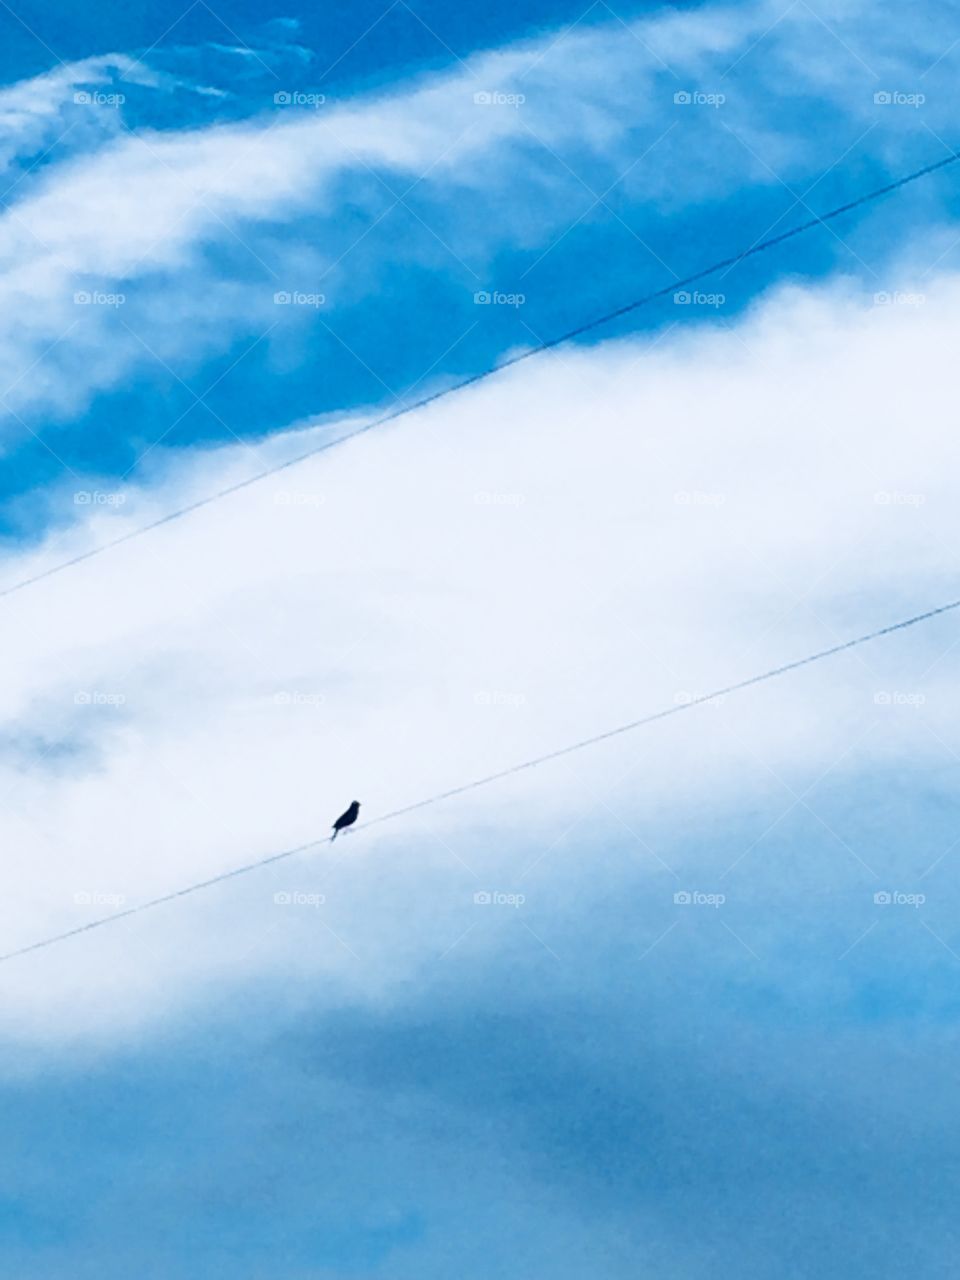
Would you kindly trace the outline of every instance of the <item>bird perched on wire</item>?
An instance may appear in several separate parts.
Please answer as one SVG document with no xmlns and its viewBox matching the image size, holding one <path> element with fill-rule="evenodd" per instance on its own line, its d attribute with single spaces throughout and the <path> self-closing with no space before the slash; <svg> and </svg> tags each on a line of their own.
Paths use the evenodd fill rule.
<svg viewBox="0 0 960 1280">
<path fill-rule="evenodd" d="M 359 812 L 360 806 L 360 802 L 354 800 L 345 812 L 339 816 L 333 825 L 333 835 L 331 838 L 331 842 L 336 839 L 338 833 L 342 830 L 351 826 L 356 822 Z"/>
</svg>

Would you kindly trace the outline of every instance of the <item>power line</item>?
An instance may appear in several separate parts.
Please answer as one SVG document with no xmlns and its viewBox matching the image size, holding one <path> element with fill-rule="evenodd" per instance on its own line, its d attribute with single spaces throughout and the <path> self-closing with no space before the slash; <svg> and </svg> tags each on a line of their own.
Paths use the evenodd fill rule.
<svg viewBox="0 0 960 1280">
<path fill-rule="evenodd" d="M 954 152 L 945 158 L 925 166 L 782 232 L 762 240 L 743 250 L 607 312 L 408 404 L 404 404 L 342 436 L 315 446 L 292 458 L 272 466 L 183 506 L 147 524 L 128 531 L 1 589 L 0 598 L 6 597 L 195 512 L 270 477 L 479 383 L 514 366 L 583 335 L 710 276 L 733 267 L 752 257 L 893 192 L 960 160 L 960 153 Z"/>
<path fill-rule="evenodd" d="M 354 830 L 367 829 L 488 785 L 689 710 L 720 697 L 744 690 L 960 608 L 960 598 L 793 661 L 778 666 L 681 703 L 672 705 L 634 720 L 401 807 L 359 825 Z M 198 892 L 234 878 L 331 843 L 330 836 L 284 850 L 208 878 L 0 955 L 0 963 L 28 954 Z"/>
</svg>

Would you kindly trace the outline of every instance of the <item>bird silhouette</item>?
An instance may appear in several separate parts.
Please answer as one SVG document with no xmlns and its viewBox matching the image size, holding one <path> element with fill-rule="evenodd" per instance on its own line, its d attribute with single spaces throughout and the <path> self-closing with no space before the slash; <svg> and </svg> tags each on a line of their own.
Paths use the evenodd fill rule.
<svg viewBox="0 0 960 1280">
<path fill-rule="evenodd" d="M 331 842 L 336 839 L 338 833 L 342 830 L 349 827 L 355 823 L 359 813 L 360 805 L 359 801 L 354 800 L 346 811 L 338 817 L 333 826 L 333 835 L 331 838 Z"/>
</svg>

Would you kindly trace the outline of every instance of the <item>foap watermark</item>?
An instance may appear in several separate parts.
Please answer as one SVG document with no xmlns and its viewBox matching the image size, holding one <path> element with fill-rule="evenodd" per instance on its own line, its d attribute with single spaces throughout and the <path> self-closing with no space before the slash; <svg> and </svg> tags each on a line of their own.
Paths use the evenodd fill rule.
<svg viewBox="0 0 960 1280">
<path fill-rule="evenodd" d="M 525 499 L 523 494 L 517 493 L 493 491 L 478 491 L 473 496 L 473 503 L 480 506 L 517 507 L 523 505 Z"/>
<path fill-rule="evenodd" d="M 126 896 L 122 894 L 93 890 L 78 890 L 73 895 L 73 903 L 80 906 L 95 906 L 119 908 L 127 901 Z"/>
<path fill-rule="evenodd" d="M 326 305 L 326 295 L 322 293 L 296 290 L 282 290 L 274 293 L 273 300 L 275 305 L 285 305 L 311 307 L 318 309 Z"/>
<path fill-rule="evenodd" d="M 107 306 L 116 309 L 125 304 L 126 296 L 122 293 L 109 292 L 98 290 L 80 290 L 73 294 L 74 305 Z"/>
<path fill-rule="evenodd" d="M 890 691 L 882 690 L 875 692 L 873 699 L 874 704 L 880 706 L 903 706 L 920 707 L 926 703 L 926 696 L 922 693 L 899 691 Z"/>
<path fill-rule="evenodd" d="M 126 493 L 111 491 L 75 491 L 73 495 L 74 505 L 111 506 L 116 507 L 124 504 L 127 499 Z"/>
<path fill-rule="evenodd" d="M 124 705 L 127 700 L 123 693 L 97 690 L 82 690 L 75 692 L 73 700 L 75 705 L 86 706 L 104 706 L 119 707 Z"/>
<path fill-rule="evenodd" d="M 692 491 L 677 491 L 673 496 L 673 501 L 676 505 L 683 506 L 718 507 L 723 505 L 726 501 L 726 495 L 719 493 L 712 493 L 696 490 Z"/>
<path fill-rule="evenodd" d="M 475 305 L 509 306 L 516 309 L 524 305 L 527 297 L 522 293 L 480 290 L 473 293 L 473 300 Z"/>
<path fill-rule="evenodd" d="M 513 893 L 496 890 L 488 891 L 478 891 L 473 894 L 473 901 L 475 905 L 509 906 L 515 908 L 522 906 L 527 899 L 523 893 Z"/>
<path fill-rule="evenodd" d="M 526 101 L 526 95 L 522 93 L 507 92 L 496 90 L 489 91 L 479 91 L 473 94 L 473 101 L 475 105 L 486 106 L 501 106 L 518 107 L 523 105 Z"/>
<path fill-rule="evenodd" d="M 327 99 L 325 94 L 311 91 L 289 90 L 276 92 L 273 96 L 273 103 L 278 106 L 285 106 L 304 107 L 314 109 L 318 108 L 326 103 Z"/>
<path fill-rule="evenodd" d="M 925 505 L 927 496 L 921 493 L 896 491 L 879 491 L 873 495 L 873 500 L 876 505 L 891 506 L 900 506 L 919 507 Z"/>
<path fill-rule="evenodd" d="M 302 491 L 294 491 L 284 490 L 273 494 L 273 502 L 275 506 L 292 507 L 320 507 L 326 499 L 321 494 Z"/>
<path fill-rule="evenodd" d="M 517 708 L 526 705 L 527 700 L 524 694 L 516 692 L 497 691 L 477 691 L 473 696 L 474 704 L 478 706 Z"/>
<path fill-rule="evenodd" d="M 701 705 L 719 707 L 723 705 L 725 695 L 721 694 L 706 695 L 686 690 L 679 690 L 674 696 L 674 703 L 678 706 Z"/>
<path fill-rule="evenodd" d="M 117 108 L 126 104 L 126 96 L 122 93 L 109 93 L 93 90 L 82 90 L 74 93 L 72 101 L 76 105 Z"/>
<path fill-rule="evenodd" d="M 906 906 L 918 908 L 927 902 L 926 895 L 922 893 L 909 893 L 897 890 L 890 891 L 878 891 L 873 894 L 873 901 L 876 906 Z"/>
<path fill-rule="evenodd" d="M 306 906 L 316 908 L 326 904 L 326 898 L 323 893 L 293 889 L 274 892 L 273 897 L 274 905 L 293 906 Z"/>
<path fill-rule="evenodd" d="M 721 92 L 707 92 L 699 90 L 676 91 L 673 96 L 674 104 L 679 105 L 708 106 L 716 109 L 725 104 L 727 99 L 725 94 Z"/>
<path fill-rule="evenodd" d="M 323 693 L 304 691 L 292 691 L 286 690 L 277 692 L 273 696 L 273 703 L 278 706 L 302 706 L 318 708 L 325 704 L 326 698 Z"/>
<path fill-rule="evenodd" d="M 926 96 L 919 92 L 906 92 L 898 90 L 876 91 L 873 96 L 874 104 L 886 106 L 890 105 L 917 108 L 921 107 L 926 101 Z"/>
<path fill-rule="evenodd" d="M 699 291 L 691 291 L 681 290 L 674 293 L 673 300 L 675 305 L 704 306 L 716 309 L 725 305 L 726 297 L 723 293 L 711 293 Z"/>
<path fill-rule="evenodd" d="M 673 893 L 673 902 L 677 905 L 684 905 L 707 906 L 717 909 L 726 902 L 726 896 L 722 893 L 708 893 L 697 890 L 683 890 Z"/>
<path fill-rule="evenodd" d="M 926 294 L 894 290 L 892 291 L 878 291 L 873 296 L 873 303 L 877 306 L 889 306 L 893 305 L 917 307 L 926 304 Z"/>
</svg>

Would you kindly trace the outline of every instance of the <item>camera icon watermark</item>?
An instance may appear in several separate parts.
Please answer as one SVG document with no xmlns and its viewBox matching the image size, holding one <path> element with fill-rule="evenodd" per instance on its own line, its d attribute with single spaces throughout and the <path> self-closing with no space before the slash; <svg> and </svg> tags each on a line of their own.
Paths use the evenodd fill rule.
<svg viewBox="0 0 960 1280">
<path fill-rule="evenodd" d="M 122 293 L 118 293 L 95 290 L 91 291 L 81 290 L 73 293 L 73 301 L 75 305 L 107 306 L 116 309 L 123 305 L 126 301 L 126 296 Z"/>
<path fill-rule="evenodd" d="M 121 907 L 126 901 L 126 895 L 96 890 L 78 890 L 73 895 L 73 902 L 79 906 L 95 906 L 117 908 Z"/>
<path fill-rule="evenodd" d="M 874 704 L 880 706 L 904 706 L 919 707 L 924 705 L 927 700 L 925 695 L 921 693 L 900 691 L 888 691 L 883 690 L 875 692 L 873 699 Z"/>
<path fill-rule="evenodd" d="M 926 495 L 919 493 L 913 493 L 897 491 L 878 491 L 873 497 L 874 504 L 882 506 L 896 506 L 919 507 L 926 504 Z"/>
<path fill-rule="evenodd" d="M 74 491 L 73 500 L 75 505 L 111 506 L 116 507 L 124 504 L 127 499 L 127 494 L 121 492 L 99 491 L 100 490 L 88 491 Z"/>
<path fill-rule="evenodd" d="M 97 690 L 77 690 L 73 698 L 74 704 L 80 706 L 102 706 L 119 707 L 125 704 L 127 700 L 123 693 Z"/>
<path fill-rule="evenodd" d="M 875 105 L 883 105 L 906 106 L 916 109 L 924 105 L 927 99 L 923 93 L 915 92 L 910 93 L 897 90 L 891 91 L 879 91 L 874 93 L 873 100 Z"/>
<path fill-rule="evenodd" d="M 673 300 L 675 305 L 706 306 L 716 309 L 725 305 L 727 297 L 722 293 L 680 290 L 674 293 Z"/>
<path fill-rule="evenodd" d="M 276 492 L 272 499 L 274 505 L 285 507 L 311 507 L 318 508 L 326 501 L 323 494 L 301 491 L 291 491 L 285 490 Z"/>
<path fill-rule="evenodd" d="M 727 100 L 726 95 L 721 92 L 706 92 L 699 90 L 676 91 L 673 96 L 673 101 L 675 105 L 707 106 L 716 109 L 722 106 Z"/>
<path fill-rule="evenodd" d="M 318 309 L 326 304 L 326 295 L 319 292 L 311 292 L 295 290 L 282 290 L 274 293 L 273 300 L 275 305 L 286 305 L 311 307 Z"/>
<path fill-rule="evenodd" d="M 473 496 L 474 505 L 483 506 L 506 507 L 519 507 L 524 504 L 525 498 L 523 494 L 517 493 L 490 491 L 477 491 Z"/>
<path fill-rule="evenodd" d="M 122 93 L 106 93 L 99 91 L 90 91 L 83 90 L 74 92 L 73 99 L 74 105 L 118 108 L 126 103 L 126 96 Z"/>
<path fill-rule="evenodd" d="M 899 305 L 916 307 L 924 305 L 926 301 L 926 294 L 895 290 L 893 291 L 878 291 L 873 296 L 873 305 L 882 306 Z"/>
<path fill-rule="evenodd" d="M 478 706 L 517 708 L 524 706 L 527 701 L 525 694 L 517 692 L 495 691 L 477 691 L 473 696 L 474 704 Z"/>
<path fill-rule="evenodd" d="M 926 895 L 922 893 L 908 893 L 897 890 L 892 891 L 879 891 L 873 894 L 873 901 L 875 905 L 882 906 L 895 905 L 912 907 L 916 910 L 926 902 Z"/>
<path fill-rule="evenodd" d="M 307 906 L 316 908 L 326 904 L 326 897 L 323 893 L 294 889 L 275 892 L 273 896 L 274 905 L 293 906 Z"/>
<path fill-rule="evenodd" d="M 473 901 L 475 905 L 508 906 L 518 908 L 524 904 L 527 898 L 521 893 L 510 893 L 497 890 L 492 891 L 478 891 L 473 894 Z"/>
<path fill-rule="evenodd" d="M 701 705 L 715 707 L 722 707 L 726 696 L 722 694 L 707 695 L 687 690 L 680 690 L 675 693 L 674 698 L 675 705 L 680 706 Z"/>
<path fill-rule="evenodd" d="M 527 297 L 522 293 L 481 290 L 473 293 L 473 300 L 475 305 L 481 305 L 508 306 L 516 309 L 524 305 Z"/>
<path fill-rule="evenodd" d="M 302 706 L 316 708 L 322 707 L 326 701 L 326 697 L 323 693 L 304 691 L 293 691 L 283 690 L 273 694 L 273 703 L 278 706 Z"/>
<path fill-rule="evenodd" d="M 277 91 L 273 96 L 273 103 L 278 106 L 292 106 L 316 109 L 325 104 L 327 100 L 325 94 L 316 92 L 306 92 L 297 90 Z"/>
<path fill-rule="evenodd" d="M 677 491 L 673 496 L 673 502 L 679 506 L 716 507 L 724 505 L 726 501 L 726 495 L 719 493 L 712 493 L 695 490 L 693 491 Z"/>
<path fill-rule="evenodd" d="M 682 890 L 673 893 L 673 901 L 675 905 L 694 906 L 707 906 L 717 909 L 726 902 L 726 895 L 719 893 L 707 893 L 697 890 Z"/>
<path fill-rule="evenodd" d="M 526 101 L 526 95 L 522 93 L 511 93 L 499 91 L 480 91 L 473 94 L 473 101 L 475 105 L 486 106 L 501 106 L 518 107 L 523 105 Z"/>
</svg>

